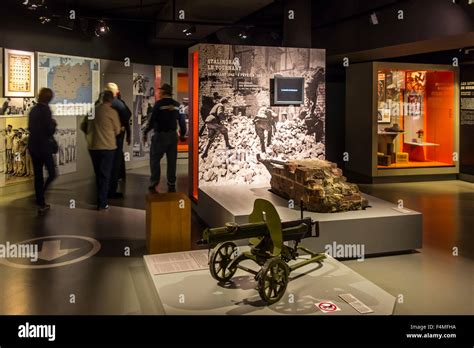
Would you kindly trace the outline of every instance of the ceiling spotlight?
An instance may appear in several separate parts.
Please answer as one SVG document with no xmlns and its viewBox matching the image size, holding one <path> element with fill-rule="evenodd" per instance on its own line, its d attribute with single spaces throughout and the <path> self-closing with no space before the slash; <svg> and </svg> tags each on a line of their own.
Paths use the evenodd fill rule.
<svg viewBox="0 0 474 348">
<path fill-rule="evenodd" d="M 190 26 L 190 27 L 183 29 L 182 32 L 187 36 L 191 36 L 196 33 L 196 27 L 194 26 Z"/>
<path fill-rule="evenodd" d="M 36 10 L 39 8 L 43 7 L 44 5 L 45 0 L 25 0 L 21 3 L 25 6 L 30 10 Z"/>
<path fill-rule="evenodd" d="M 51 22 L 51 18 L 48 16 L 41 16 L 40 15 L 39 20 L 41 24 L 46 24 L 50 22 Z"/>
<path fill-rule="evenodd" d="M 243 30 L 245 31 L 240 32 L 238 35 L 239 38 L 243 40 L 247 39 L 249 35 L 247 31 Z"/>
<path fill-rule="evenodd" d="M 109 33 L 110 29 L 104 20 L 99 20 L 96 25 L 95 31 L 95 35 L 98 37 L 103 36 Z"/>
<path fill-rule="evenodd" d="M 370 20 L 372 25 L 378 25 L 379 23 L 378 18 L 376 13 L 375 12 L 370 15 Z"/>
</svg>

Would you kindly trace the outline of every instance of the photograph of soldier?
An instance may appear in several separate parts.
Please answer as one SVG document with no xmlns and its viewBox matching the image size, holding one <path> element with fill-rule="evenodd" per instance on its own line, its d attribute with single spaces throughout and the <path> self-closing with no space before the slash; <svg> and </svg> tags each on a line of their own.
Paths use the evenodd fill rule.
<svg viewBox="0 0 474 348">
<path fill-rule="evenodd" d="M 5 173 L 6 169 L 6 148 L 5 150 L 6 143 L 6 139 L 5 137 L 6 133 L 6 129 L 1 129 L 0 132 L 0 174 L 1 174 Z M 2 185 L 4 177 L 4 175 L 0 175 L 0 185 Z"/>
<path fill-rule="evenodd" d="M 58 128 L 55 137 L 58 144 L 58 153 L 53 155 L 55 165 L 58 169 L 58 173 L 68 173 L 75 170 L 76 154 L 76 130 L 72 128 Z"/>
<path fill-rule="evenodd" d="M 23 128 L 19 128 L 18 152 L 18 167 L 17 176 L 23 176 L 27 175 L 27 162 L 26 158 L 28 142 L 28 136 Z"/>
<path fill-rule="evenodd" d="M 10 174 L 13 173 L 13 162 L 14 158 L 13 153 L 13 139 L 15 135 L 12 125 L 8 125 L 6 130 L 5 139 L 6 143 L 5 147 L 6 151 L 6 174 Z"/>
<path fill-rule="evenodd" d="M 133 157 L 143 158 L 150 154 L 151 135 L 146 143 L 140 142 L 141 134 L 145 129 L 149 119 L 151 116 L 155 102 L 155 89 L 153 86 L 153 82 L 155 77 L 149 73 L 133 73 L 133 94 L 132 123 L 132 128 L 131 130 L 132 134 L 131 141 L 132 139 Z"/>
<path fill-rule="evenodd" d="M 13 158 L 14 156 L 13 163 L 13 175 L 19 177 L 24 176 L 26 167 L 26 150 L 28 145 L 25 141 L 24 135 L 25 131 L 22 127 L 19 129 L 14 131 L 15 135 L 13 139 Z"/>
<path fill-rule="evenodd" d="M 306 92 L 308 103 L 307 114 L 305 115 L 304 122 L 307 128 L 307 134 L 312 135 L 314 134 L 316 142 L 325 142 L 324 136 L 325 134 L 324 127 L 325 129 L 324 120 L 325 111 L 321 97 L 318 101 L 318 95 L 324 95 L 325 72 L 323 68 L 318 68 L 311 76 L 306 87 Z"/>
<path fill-rule="evenodd" d="M 10 106 L 11 98 L 6 98 L 4 102 L 3 101 L 2 106 L 0 110 L 0 115 L 5 115 L 9 114 L 10 110 Z"/>
<path fill-rule="evenodd" d="M 200 129 L 199 132 L 199 136 L 203 135 L 206 129 L 206 119 L 215 105 L 219 103 L 219 102 L 222 98 L 222 96 L 220 96 L 218 92 L 214 92 L 212 97 L 207 96 L 203 96 L 202 99 L 202 105 L 200 111 L 201 118 L 203 122 L 203 124 Z"/>
<path fill-rule="evenodd" d="M 10 123 L 6 129 L 0 130 L 0 153 L 0 173 L 3 173 L 1 185 L 3 185 L 16 182 L 22 179 L 26 179 L 34 175 L 33 169 L 33 165 L 30 153 L 28 149 L 28 144 L 30 136 L 29 130 L 22 127 L 15 128 Z"/>
<path fill-rule="evenodd" d="M 28 148 L 28 143 L 30 134 L 29 131 L 21 127 L 15 130 L 12 125 L 7 125 L 7 128 L 1 131 L 2 134 L 0 150 L 2 152 L 0 156 L 0 173 L 3 173 L 7 175 L 5 178 L 7 182 L 20 177 L 29 177 L 34 175 L 33 170 L 31 157 Z"/>
<path fill-rule="evenodd" d="M 27 131 L 26 130 L 24 137 L 24 142 L 26 143 L 25 160 L 25 176 L 32 177 L 34 174 L 33 164 L 30 152 L 28 148 L 28 144 L 30 133 Z"/>
<path fill-rule="evenodd" d="M 20 140 L 21 134 L 20 136 L 19 130 L 14 130 L 13 143 L 12 142 L 13 162 L 13 170 L 12 175 L 14 176 L 18 176 L 20 159 L 20 152 L 19 154 L 20 146 Z"/>
<path fill-rule="evenodd" d="M 203 159 L 207 157 L 210 148 L 219 135 L 222 134 L 225 142 L 226 148 L 230 150 L 235 148 L 230 144 L 229 139 L 228 130 L 226 126 L 222 121 L 228 120 L 229 116 L 225 111 L 225 107 L 228 103 L 228 98 L 222 97 L 213 107 L 210 111 L 208 115 L 205 120 L 205 125 L 207 129 L 207 135 L 208 141 L 205 150 L 202 155 Z"/>
<path fill-rule="evenodd" d="M 67 162 L 75 162 L 76 160 L 76 133 L 75 129 L 68 129 L 68 136 L 69 156 L 69 161 Z"/>
<path fill-rule="evenodd" d="M 31 107 L 35 105 L 35 102 L 33 98 L 11 98 L 10 97 L 3 99 L 2 97 L 0 100 L 1 107 L 0 108 L 0 115 L 27 115 Z"/>
<path fill-rule="evenodd" d="M 58 129 L 55 135 L 56 140 L 58 144 L 58 150 L 59 150 L 57 154 L 53 155 L 55 158 L 55 162 L 57 167 L 65 164 L 65 155 L 66 157 L 65 150 L 66 152 L 65 143 L 64 130 L 60 130 Z"/>
<path fill-rule="evenodd" d="M 260 141 L 261 150 L 262 154 L 266 152 L 266 146 L 269 147 L 272 142 L 272 136 L 276 131 L 276 120 L 277 114 L 270 108 L 268 104 L 265 104 L 261 107 L 260 107 L 254 119 L 255 127 L 255 131 Z M 266 143 L 265 140 L 265 131 L 267 135 Z"/>
<path fill-rule="evenodd" d="M 187 137 L 189 132 L 189 114 L 188 116 L 189 110 L 189 99 L 184 97 L 180 105 L 179 110 L 180 117 L 179 122 L 187 131 L 188 132 L 184 135 L 181 136 Z"/>
</svg>

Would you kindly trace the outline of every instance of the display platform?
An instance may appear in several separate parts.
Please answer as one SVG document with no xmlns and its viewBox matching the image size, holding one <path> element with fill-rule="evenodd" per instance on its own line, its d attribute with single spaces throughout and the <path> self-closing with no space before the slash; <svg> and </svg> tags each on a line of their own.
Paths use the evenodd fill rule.
<svg viewBox="0 0 474 348">
<path fill-rule="evenodd" d="M 156 271 L 154 258 L 165 254 L 143 256 L 147 270 L 167 315 L 346 315 L 392 315 L 395 304 L 395 297 L 333 258 L 329 257 L 320 264 L 310 264 L 292 272 L 286 292 L 281 301 L 270 306 L 265 305 L 258 293 L 254 276 L 239 269 L 230 283 L 220 285 L 216 280 L 212 278 L 208 269 L 155 275 Z M 338 296 L 343 294 L 350 294 L 369 308 L 370 313 L 362 314 Z M 331 312 L 325 313 L 318 308 L 316 304 L 329 302 L 335 305 Z M 256 264 L 247 261 L 242 264 L 255 270 Z M 173 253 L 175 258 L 181 254 L 186 258 L 187 253 Z M 203 255 L 207 255 L 207 250 L 203 250 Z"/>
<path fill-rule="evenodd" d="M 304 239 L 304 245 L 317 252 L 324 251 L 326 246 L 335 243 L 349 245 L 364 245 L 364 255 L 406 251 L 422 248 L 422 214 L 406 208 L 399 209 L 397 205 L 368 195 L 363 195 L 369 202 L 370 208 L 364 210 L 334 213 L 321 213 L 305 212 L 304 216 L 319 222 L 319 237 Z M 276 208 L 283 221 L 292 220 L 301 218 L 298 206 L 291 210 L 288 206 L 288 201 L 270 192 L 268 187 L 255 187 L 243 185 L 233 185 L 231 186 L 208 186 L 199 188 L 199 201 L 195 207 L 196 211 L 206 224 L 212 227 L 224 226 L 226 222 L 247 223 L 255 199 L 262 198 L 270 201 Z"/>
</svg>

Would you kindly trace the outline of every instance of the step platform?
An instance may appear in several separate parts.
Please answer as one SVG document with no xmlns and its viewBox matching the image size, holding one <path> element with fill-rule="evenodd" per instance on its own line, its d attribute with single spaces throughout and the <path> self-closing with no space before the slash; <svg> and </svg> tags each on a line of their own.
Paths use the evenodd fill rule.
<svg viewBox="0 0 474 348">
<path fill-rule="evenodd" d="M 305 239 L 302 244 L 317 252 L 323 252 L 340 245 L 358 247 L 367 255 L 404 252 L 422 248 L 423 224 L 422 214 L 407 208 L 401 208 L 394 204 L 369 195 L 363 195 L 369 202 L 370 207 L 364 210 L 334 213 L 324 213 L 304 212 L 304 217 L 310 217 L 319 224 L 319 237 Z M 300 211 L 298 207 L 290 208 L 287 200 L 269 191 L 270 187 L 255 187 L 243 185 L 234 185 L 232 186 L 213 186 L 199 188 L 198 202 L 193 207 L 202 220 L 210 227 L 217 227 L 224 226 L 226 222 L 247 223 L 248 217 L 252 210 L 255 199 L 260 198 L 268 200 L 273 203 L 283 221 L 300 219 Z"/>
</svg>

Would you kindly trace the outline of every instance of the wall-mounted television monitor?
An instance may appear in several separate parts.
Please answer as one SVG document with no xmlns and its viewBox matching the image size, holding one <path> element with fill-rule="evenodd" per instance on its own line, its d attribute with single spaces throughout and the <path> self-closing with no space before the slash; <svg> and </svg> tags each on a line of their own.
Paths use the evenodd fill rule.
<svg viewBox="0 0 474 348">
<path fill-rule="evenodd" d="M 276 76 L 274 79 L 274 96 L 273 105 L 300 105 L 304 103 L 304 77 L 282 77 Z"/>
</svg>

